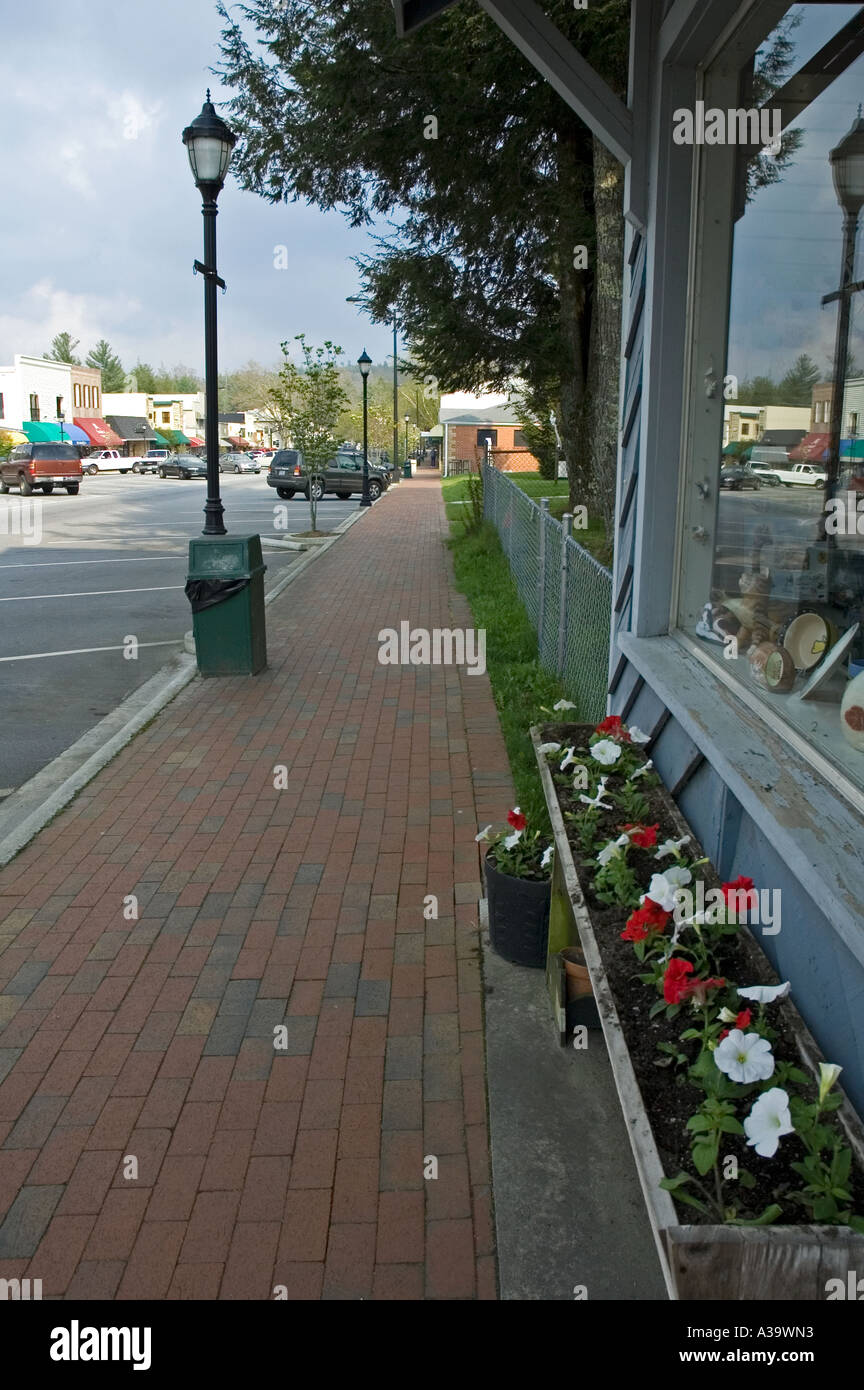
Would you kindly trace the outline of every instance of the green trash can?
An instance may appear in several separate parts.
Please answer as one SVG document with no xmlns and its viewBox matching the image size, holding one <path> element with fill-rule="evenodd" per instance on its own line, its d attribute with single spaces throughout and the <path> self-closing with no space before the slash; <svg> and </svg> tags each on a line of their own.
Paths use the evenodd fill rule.
<svg viewBox="0 0 864 1390">
<path fill-rule="evenodd" d="M 260 535 L 201 536 L 190 541 L 186 592 L 192 606 L 194 638 L 199 672 L 205 676 L 259 674 L 267 665 L 263 576 L 267 567 L 263 564 Z"/>
<path fill-rule="evenodd" d="M 411 463 L 409 459 L 406 459 L 403 464 L 403 477 L 410 479 L 412 475 L 411 467 Z"/>
</svg>

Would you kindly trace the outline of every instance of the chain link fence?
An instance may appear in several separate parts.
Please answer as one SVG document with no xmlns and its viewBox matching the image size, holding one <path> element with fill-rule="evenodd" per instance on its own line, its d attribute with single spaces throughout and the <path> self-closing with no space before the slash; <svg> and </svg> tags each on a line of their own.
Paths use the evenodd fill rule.
<svg viewBox="0 0 864 1390">
<path fill-rule="evenodd" d="M 581 718 L 602 720 L 606 706 L 613 575 L 567 533 L 565 528 L 496 468 L 483 464 L 484 516 L 495 525 L 521 600 L 538 635 L 540 664 L 560 677 L 568 697 L 576 703 Z"/>
</svg>

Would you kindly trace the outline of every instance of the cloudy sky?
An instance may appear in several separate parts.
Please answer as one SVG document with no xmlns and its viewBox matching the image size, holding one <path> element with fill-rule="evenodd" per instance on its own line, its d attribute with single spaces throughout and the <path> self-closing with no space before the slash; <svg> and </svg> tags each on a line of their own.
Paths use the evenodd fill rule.
<svg viewBox="0 0 864 1390">
<path fill-rule="evenodd" d="M 201 216 L 180 133 L 199 110 L 208 84 L 221 96 L 208 69 L 218 60 L 218 18 L 212 0 L 149 0 L 145 6 L 113 0 L 32 0 L 5 8 L 0 66 L 3 113 L 0 244 L 0 361 L 9 362 L 15 352 L 42 353 L 59 330 L 70 330 L 86 351 L 100 336 L 108 339 L 127 366 L 141 360 L 203 369 L 201 280 L 192 276 L 191 261 L 201 254 Z M 779 376 L 799 351 L 808 351 L 824 369 L 833 344 L 835 310 L 820 308 L 819 298 L 838 284 L 841 225 L 827 162 L 828 150 L 849 127 L 864 93 L 864 59 L 860 61 L 805 113 L 806 144 L 778 187 L 761 192 L 736 231 L 735 274 L 728 369 L 741 377 L 766 372 Z M 364 346 L 380 362 L 391 348 L 388 330 L 370 325 L 345 299 L 358 288 L 351 257 L 369 248 L 367 234 L 349 229 L 338 213 L 324 214 L 299 204 L 272 207 L 229 182 L 220 198 L 219 267 L 229 291 L 220 301 L 220 365 L 228 370 L 253 358 L 269 366 L 279 358 L 279 342 L 303 330 L 314 341 L 332 338 L 355 360 Z M 799 59 L 810 56 L 858 7 L 851 4 L 805 5 L 806 19 L 795 36 Z M 864 295 L 855 304 L 854 352 L 864 358 Z M 287 247 L 287 269 L 274 268 L 276 247 Z"/>
<path fill-rule="evenodd" d="M 805 133 L 802 146 L 779 183 L 758 193 L 737 225 L 735 235 L 728 371 L 742 378 L 764 373 L 778 380 L 800 352 L 808 352 L 828 379 L 836 326 L 836 304 L 822 308 L 821 297 L 839 286 L 842 239 L 842 217 L 833 186 L 828 153 L 851 128 L 864 95 L 864 58 L 859 58 L 793 124 Z M 809 59 L 861 8 L 858 4 L 812 4 L 795 7 L 803 20 L 792 36 L 796 50 L 792 72 Z M 859 363 L 864 360 L 864 295 L 854 296 L 850 347 Z M 864 232 L 859 234 L 858 278 L 863 260 Z"/>
<path fill-rule="evenodd" d="M 218 17 L 212 0 L 119 0 L 27 0 L 27 4 L 4 7 L 0 86 L 3 95 L 0 242 L 0 361 L 10 362 L 14 353 L 42 353 L 58 330 L 71 330 L 86 352 L 99 337 L 107 338 L 127 366 L 136 360 L 203 367 L 203 289 L 191 263 L 202 254 L 200 205 L 179 134 L 200 110 L 208 84 L 221 96 L 208 68 L 217 61 Z M 279 342 L 303 330 L 312 340 L 334 339 L 354 361 L 365 345 L 378 362 L 392 349 L 387 329 L 373 326 L 345 300 L 358 289 L 351 257 L 369 248 L 366 233 L 350 230 L 337 212 L 326 215 L 297 203 L 276 208 L 229 182 L 219 199 L 219 268 L 229 290 L 220 300 L 220 366 L 230 370 L 253 358 L 269 366 L 279 358 Z M 274 247 L 287 246 L 288 269 L 274 270 Z"/>
</svg>

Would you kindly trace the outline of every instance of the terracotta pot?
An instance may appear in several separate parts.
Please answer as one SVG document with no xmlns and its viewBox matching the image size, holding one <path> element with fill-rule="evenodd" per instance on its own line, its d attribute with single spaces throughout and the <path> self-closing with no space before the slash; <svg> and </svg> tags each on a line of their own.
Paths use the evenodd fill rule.
<svg viewBox="0 0 864 1390">
<path fill-rule="evenodd" d="M 585 964 L 584 954 L 579 946 L 567 948 L 560 953 L 566 971 L 566 989 L 568 1001 L 593 994 L 589 972 Z"/>
</svg>

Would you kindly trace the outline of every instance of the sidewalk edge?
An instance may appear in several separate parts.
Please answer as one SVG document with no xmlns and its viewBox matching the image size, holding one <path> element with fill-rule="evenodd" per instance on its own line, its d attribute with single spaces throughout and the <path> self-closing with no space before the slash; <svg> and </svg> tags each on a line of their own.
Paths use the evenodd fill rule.
<svg viewBox="0 0 864 1390">
<path fill-rule="evenodd" d="M 134 737 L 149 722 L 198 674 L 195 657 L 186 653 L 179 653 L 137 690 L 0 804 L 0 869 L 9 863 Z M 265 606 L 269 606 L 307 567 L 328 550 L 364 513 L 358 510 L 340 524 L 326 543 L 307 552 L 265 596 Z"/>
</svg>

